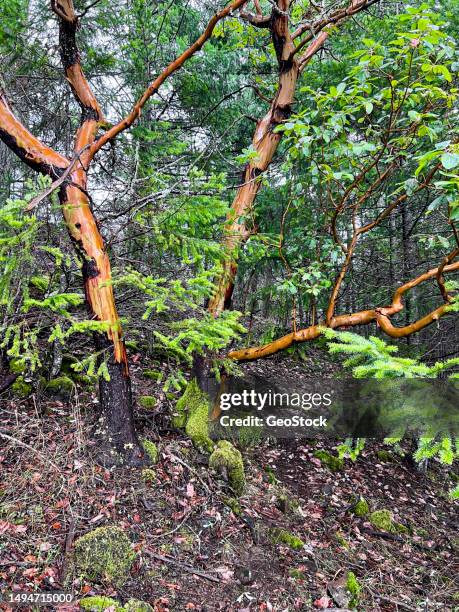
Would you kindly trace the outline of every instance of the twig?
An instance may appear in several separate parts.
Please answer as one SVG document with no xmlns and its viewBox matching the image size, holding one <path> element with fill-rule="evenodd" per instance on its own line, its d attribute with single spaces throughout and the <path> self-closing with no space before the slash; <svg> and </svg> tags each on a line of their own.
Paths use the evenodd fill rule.
<svg viewBox="0 0 459 612">
<path fill-rule="evenodd" d="M 8 440 L 13 443 L 25 448 L 40 456 L 43 460 L 51 465 L 55 469 L 60 473 L 60 468 L 55 463 L 50 460 L 42 453 L 38 450 L 28 444 L 21 441 L 16 438 L 0 432 L 0 437 Z"/>
<path fill-rule="evenodd" d="M 427 552 L 433 552 L 438 549 L 438 545 L 431 547 L 426 546 L 420 542 L 412 541 L 406 539 L 400 536 L 391 533 L 385 532 L 376 531 L 368 529 L 363 529 L 364 533 L 366 533 L 371 536 L 394 541 L 408 544 L 415 547 Z"/>
<path fill-rule="evenodd" d="M 193 467 L 188 464 L 183 460 L 179 457 L 171 452 L 168 448 L 167 450 L 170 457 L 188 469 L 191 473 L 195 475 L 206 490 L 209 494 L 213 494 L 208 486 Z"/>
<path fill-rule="evenodd" d="M 63 557 L 61 566 L 60 571 L 60 578 L 61 582 L 64 582 L 66 575 L 67 565 L 67 561 L 69 558 L 71 548 L 75 537 L 76 521 L 75 519 L 72 519 L 69 528 L 65 542 Z"/>
<path fill-rule="evenodd" d="M 188 519 L 190 517 L 194 510 L 190 510 L 184 517 L 180 523 L 174 528 L 171 530 L 157 535 L 151 536 L 151 539 L 157 539 L 168 536 L 174 533 L 179 530 Z"/>
<path fill-rule="evenodd" d="M 145 553 L 154 558 L 159 560 L 176 566 L 180 569 L 187 572 L 216 583 L 220 583 L 220 579 L 212 575 L 196 569 L 188 565 L 182 563 L 173 558 L 164 556 L 147 550 L 146 549 Z"/>
<path fill-rule="evenodd" d="M 39 204 L 62 184 L 66 179 L 71 172 L 84 150 L 90 147 L 90 144 L 88 144 L 79 151 L 75 153 L 69 165 L 63 174 L 55 181 L 45 190 L 39 195 L 32 199 L 28 205 L 25 210 L 28 212 L 32 211 Z"/>
</svg>

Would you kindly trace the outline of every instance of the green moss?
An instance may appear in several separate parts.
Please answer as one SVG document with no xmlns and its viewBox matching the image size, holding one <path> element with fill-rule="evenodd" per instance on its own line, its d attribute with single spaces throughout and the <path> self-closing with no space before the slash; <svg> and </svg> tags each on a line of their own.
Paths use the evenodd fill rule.
<svg viewBox="0 0 459 612">
<path fill-rule="evenodd" d="M 383 509 L 372 512 L 369 517 L 369 521 L 374 528 L 379 530 L 384 531 L 391 533 L 408 533 L 409 529 L 405 526 L 401 524 L 394 521 L 392 514 L 389 510 Z"/>
<path fill-rule="evenodd" d="M 149 604 L 145 602 L 135 599 L 131 599 L 124 605 L 123 609 L 127 612 L 154 612 L 153 607 Z"/>
<path fill-rule="evenodd" d="M 239 502 L 236 498 L 232 497 L 224 497 L 223 500 L 224 504 L 229 507 L 236 516 L 237 516 L 241 515 L 242 511 Z"/>
<path fill-rule="evenodd" d="M 280 543 L 284 544 L 288 546 L 294 550 L 300 550 L 304 547 L 304 542 L 297 536 L 283 529 L 279 528 L 273 528 L 269 530 L 270 537 L 272 542 L 276 544 Z"/>
<path fill-rule="evenodd" d="M 20 374 L 26 371 L 27 367 L 26 366 L 22 360 L 18 358 L 14 358 L 10 360 L 9 364 L 9 368 L 12 373 L 15 373 Z"/>
<path fill-rule="evenodd" d="M 153 409 L 156 405 L 157 401 L 155 397 L 151 396 L 141 396 L 138 400 L 139 405 L 146 409 Z"/>
<path fill-rule="evenodd" d="M 74 546 L 75 564 L 76 568 L 85 579 L 92 580 L 107 580 L 116 584 L 123 584 L 127 578 L 130 568 L 135 558 L 130 542 L 125 533 L 119 527 L 107 526 L 97 528 L 81 537 L 76 541 Z"/>
<path fill-rule="evenodd" d="M 298 513 L 300 510 L 300 505 L 298 501 L 292 495 L 289 491 L 282 491 L 277 495 L 276 502 L 276 506 L 284 513 Z"/>
<path fill-rule="evenodd" d="M 78 602 L 80 607 L 84 610 L 91 612 L 102 612 L 108 608 L 114 606 L 117 611 L 122 609 L 118 602 L 108 597 L 102 596 L 93 596 L 82 599 Z"/>
<path fill-rule="evenodd" d="M 339 545 L 346 549 L 346 550 L 349 549 L 349 544 L 348 542 L 341 531 L 337 531 L 336 533 L 335 531 L 335 538 Z"/>
<path fill-rule="evenodd" d="M 389 451 L 385 450 L 380 450 L 376 452 L 376 454 L 377 458 L 381 461 L 386 462 L 393 462 L 395 459 L 394 454 Z"/>
<path fill-rule="evenodd" d="M 237 442 L 240 447 L 244 449 L 255 447 L 259 444 L 262 437 L 263 427 L 257 427 L 255 426 L 251 427 L 245 426 L 247 427 L 240 427 L 237 431 Z"/>
<path fill-rule="evenodd" d="M 151 483 L 156 481 L 156 473 L 153 469 L 145 468 L 147 469 L 143 469 L 141 473 L 141 477 L 143 481 Z"/>
<path fill-rule="evenodd" d="M 199 388 L 196 380 L 192 380 L 188 385 L 182 397 L 177 401 L 176 408 L 176 414 L 172 422 L 174 427 L 180 428 L 184 427 L 187 434 L 193 442 L 194 445 L 202 452 L 210 452 L 214 449 L 214 444 L 209 436 L 209 403 L 208 396 L 203 392 Z"/>
<path fill-rule="evenodd" d="M 153 608 L 148 603 L 135 599 L 130 599 L 123 607 L 115 600 L 111 598 L 103 596 L 94 596 L 92 597 L 88 597 L 83 599 L 78 602 L 80 607 L 84 610 L 88 610 L 90 612 L 102 612 L 108 608 L 114 608 L 115 612 L 154 612 Z"/>
<path fill-rule="evenodd" d="M 296 569 L 292 569 L 290 570 L 289 571 L 289 576 L 297 580 L 305 580 L 306 576 L 304 572 L 300 570 Z"/>
<path fill-rule="evenodd" d="M 144 439 L 142 441 L 142 445 L 149 459 L 152 464 L 156 464 L 158 462 L 159 456 L 159 452 L 157 447 L 156 444 L 148 440 Z"/>
<path fill-rule="evenodd" d="M 25 382 L 24 377 L 20 376 L 15 380 L 12 386 L 12 391 L 14 395 L 20 398 L 26 398 L 31 394 L 32 390 L 32 384 Z"/>
<path fill-rule="evenodd" d="M 368 514 L 370 510 L 368 502 L 362 497 L 360 497 L 353 507 L 353 512 L 356 516 L 360 517 L 364 517 Z"/>
<path fill-rule="evenodd" d="M 71 378 L 67 376 L 60 376 L 49 381 L 45 384 L 44 391 L 51 395 L 65 396 L 69 396 L 74 388 L 74 384 Z"/>
<path fill-rule="evenodd" d="M 162 372 L 149 369 L 147 369 L 143 371 L 143 376 L 146 378 L 157 381 L 161 381 L 163 377 L 163 373 Z"/>
<path fill-rule="evenodd" d="M 376 529 L 382 530 L 383 531 L 392 532 L 393 524 L 392 513 L 388 510 L 383 509 L 372 512 L 369 517 L 369 520 L 372 526 Z"/>
<path fill-rule="evenodd" d="M 243 460 L 240 451 L 235 448 L 229 441 L 223 440 L 218 442 L 217 446 L 211 455 L 209 461 L 209 467 L 218 472 L 223 469 L 227 470 L 229 483 L 237 495 L 241 495 L 245 487 L 245 477 Z"/>
<path fill-rule="evenodd" d="M 320 460 L 322 464 L 328 467 L 332 472 L 336 472 L 342 470 L 344 467 L 344 459 L 335 456 L 328 452 L 324 450 L 319 450 L 314 452 L 314 456 Z"/>
<path fill-rule="evenodd" d="M 43 276 L 32 276 L 30 279 L 30 285 L 38 289 L 39 291 L 44 292 L 46 291 L 49 285 L 50 280 L 49 276 L 45 275 Z"/>
<path fill-rule="evenodd" d="M 354 608 L 358 603 L 359 598 L 362 588 L 355 575 L 353 572 L 348 572 L 346 580 L 346 587 L 351 596 L 350 605 Z"/>
</svg>

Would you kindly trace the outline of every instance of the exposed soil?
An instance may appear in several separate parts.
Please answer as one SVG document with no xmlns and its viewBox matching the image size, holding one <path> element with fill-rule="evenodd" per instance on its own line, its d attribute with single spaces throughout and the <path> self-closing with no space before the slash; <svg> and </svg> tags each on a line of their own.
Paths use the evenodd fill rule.
<svg viewBox="0 0 459 612">
<path fill-rule="evenodd" d="M 122 603 L 132 597 L 149 602 L 157 611 L 208 610 L 310 610 L 339 607 L 326 591 L 353 571 L 362 589 L 356 609 L 374 611 L 458 609 L 458 573 L 457 505 L 446 497 L 455 480 L 452 471 L 432 461 L 424 473 L 397 453 L 383 460 L 376 453 L 384 447 L 377 443 L 369 444 L 356 462 L 346 461 L 344 470 L 333 473 L 313 455 L 322 443 L 288 440 L 271 447 L 268 443 L 243 451 L 248 485 L 240 501 L 240 514 L 224 502 L 233 495 L 225 481 L 209 473 L 206 458 L 196 452 L 184 435 L 169 428 L 167 413 L 174 401 L 161 390 L 161 383 L 140 378 L 142 359 L 138 358 L 135 368 L 137 392 L 156 396 L 159 402 L 153 411 L 138 410 L 138 421 L 142 436 L 157 442 L 161 453 L 154 482 L 145 482 L 139 470 L 109 471 L 92 463 L 87 451 L 93 447 L 88 435 L 96 399 L 86 391 L 68 401 L 3 399 L 1 432 L 11 438 L 0 440 L 0 590 L 20 589 L 30 592 L 73 589 L 77 598 L 93 594 L 110 595 Z M 129 580 L 120 588 L 83 581 L 74 574 L 71 561 L 73 540 L 96 527 L 111 524 L 122 526 L 138 553 Z M 356 517 L 351 510 L 357 495 L 366 498 L 372 510 L 388 508 L 396 520 L 408 528 L 407 534 L 389 534 L 374 529 L 365 518 Z M 247 371 L 268 373 L 278 366 L 291 374 L 298 365 L 290 360 L 267 361 L 249 365 Z M 282 528 L 302 539 L 304 546 L 297 551 L 282 543 L 273 543 L 271 528 Z M 331 375 L 338 365 L 327 362 Z M 60 610 L 79 610 L 76 604 Z"/>
</svg>

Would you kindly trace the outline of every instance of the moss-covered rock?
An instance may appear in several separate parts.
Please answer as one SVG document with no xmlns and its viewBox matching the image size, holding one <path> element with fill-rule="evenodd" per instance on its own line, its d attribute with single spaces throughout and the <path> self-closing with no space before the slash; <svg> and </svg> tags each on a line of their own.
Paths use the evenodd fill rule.
<svg viewBox="0 0 459 612">
<path fill-rule="evenodd" d="M 180 428 L 184 428 L 187 434 L 193 442 L 196 448 L 202 452 L 210 453 L 214 449 L 214 444 L 209 435 L 209 400 L 207 395 L 200 390 L 196 380 L 192 380 L 188 385 L 183 395 L 177 402 L 176 407 L 176 413 L 172 422 L 174 427 Z"/>
<path fill-rule="evenodd" d="M 141 477 L 143 481 L 151 483 L 156 481 L 156 472 L 153 470 L 149 468 L 144 468 L 141 473 Z"/>
<path fill-rule="evenodd" d="M 395 461 L 395 457 L 394 454 L 387 450 L 378 450 L 376 453 L 377 458 L 381 461 L 386 462 L 391 462 Z"/>
<path fill-rule="evenodd" d="M 116 584 L 123 584 L 127 578 L 135 556 L 128 538 L 120 528 L 114 526 L 98 527 L 76 540 L 74 548 L 75 566 L 78 572 L 85 578 L 89 580 L 107 580 Z"/>
<path fill-rule="evenodd" d="M 304 543 L 299 537 L 292 533 L 280 528 L 273 528 L 269 530 L 269 532 L 271 541 L 276 544 L 280 543 L 284 544 L 288 546 L 294 550 L 300 550 L 304 547 Z"/>
<path fill-rule="evenodd" d="M 127 612 L 155 612 L 152 606 L 146 602 L 135 599 L 131 599 L 124 605 L 123 610 Z"/>
<path fill-rule="evenodd" d="M 91 612 L 102 612 L 108 608 L 114 607 L 117 612 L 122 609 L 122 608 L 117 601 L 111 598 L 103 596 L 94 596 L 90 597 L 86 597 L 78 602 L 81 609 Z"/>
<path fill-rule="evenodd" d="M 70 377 L 64 375 L 56 378 L 52 379 L 45 384 L 44 389 L 45 393 L 49 395 L 61 397 L 66 397 L 70 396 L 74 388 L 74 383 Z"/>
<path fill-rule="evenodd" d="M 333 472 L 338 472 L 344 468 L 344 459 L 336 456 L 324 450 L 319 450 L 314 452 L 314 456 L 320 460 L 322 464 L 326 466 Z"/>
<path fill-rule="evenodd" d="M 148 379 L 157 381 L 157 382 L 161 381 L 163 377 L 163 373 L 162 372 L 149 369 L 147 369 L 143 371 L 143 376 Z"/>
<path fill-rule="evenodd" d="M 32 385 L 26 382 L 23 376 L 19 376 L 13 384 L 11 388 L 14 395 L 19 398 L 26 398 L 31 394 L 32 390 Z"/>
<path fill-rule="evenodd" d="M 155 464 L 158 462 L 159 458 L 159 452 L 157 447 L 156 444 L 146 439 L 142 439 L 142 445 L 148 457 L 151 464 Z"/>
<path fill-rule="evenodd" d="M 217 446 L 211 455 L 209 461 L 209 467 L 218 472 L 226 470 L 229 483 L 237 495 L 241 495 L 245 487 L 245 477 L 243 460 L 240 451 L 233 446 L 229 441 L 223 440 L 218 442 Z"/>
<path fill-rule="evenodd" d="M 141 396 L 138 400 L 139 405 L 144 408 L 147 409 L 153 409 L 156 405 L 157 401 L 155 397 L 153 396 Z"/>
<path fill-rule="evenodd" d="M 390 533 L 408 533 L 409 529 L 405 526 L 401 524 L 394 521 L 392 513 L 386 509 L 382 509 L 373 512 L 370 514 L 369 519 L 370 524 L 376 529 Z"/>
<path fill-rule="evenodd" d="M 362 497 L 360 497 L 356 503 L 354 505 L 352 510 L 353 514 L 357 516 L 358 517 L 362 517 L 366 516 L 369 512 L 370 510 L 368 502 Z"/>
</svg>

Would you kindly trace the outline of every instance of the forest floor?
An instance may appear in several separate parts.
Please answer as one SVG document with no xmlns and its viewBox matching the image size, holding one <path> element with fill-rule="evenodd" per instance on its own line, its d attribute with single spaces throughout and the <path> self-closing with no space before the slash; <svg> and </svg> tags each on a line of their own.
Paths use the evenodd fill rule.
<svg viewBox="0 0 459 612">
<path fill-rule="evenodd" d="M 19 400 L 5 397 L 1 406 L 3 439 L 0 448 L 0 592 L 14 589 L 28 591 L 73 590 L 77 599 L 94 595 L 111 596 L 122 604 L 133 597 L 150 603 L 157 612 L 193 610 L 263 611 L 337 609 L 354 608 L 367 611 L 430 610 L 454 611 L 459 606 L 457 508 L 447 497 L 455 474 L 433 461 L 423 473 L 401 454 L 386 454 L 381 443 L 370 443 L 355 462 L 346 459 L 343 469 L 333 472 L 313 454 L 321 448 L 334 452 L 335 442 L 285 440 L 273 445 L 263 443 L 243 451 L 248 486 L 237 504 L 226 482 L 209 472 L 206 458 L 195 451 L 186 436 L 167 427 L 166 413 L 172 400 L 163 393 L 160 383 L 140 376 L 147 363 L 134 357 L 135 392 L 155 396 L 158 401 L 153 411 L 139 410 L 137 415 L 141 436 L 158 443 L 159 457 L 152 480 L 146 481 L 140 470 L 108 470 L 93 463 L 86 452 L 93 446 L 88 434 L 97 400 L 89 391 L 81 391 L 68 400 L 47 398 Z M 121 587 L 80 579 L 74 572 L 71 560 L 73 543 L 80 535 L 103 525 L 119 525 L 129 537 L 137 554 L 128 581 Z M 361 495 L 373 510 L 390 509 L 395 520 L 407 528 L 405 533 L 390 533 L 373 528 L 366 516 L 359 517 L 353 512 L 354 502 Z M 304 371 L 305 365 L 287 357 L 245 367 L 251 373 Z M 295 535 L 304 544 L 295 549 L 272 538 L 274 527 Z M 310 369 L 331 372 L 338 367 L 317 354 L 311 358 Z M 355 575 L 360 592 L 351 603 L 345 586 L 350 571 Z M 47 609 L 79 610 L 77 603 L 64 607 Z"/>
</svg>

